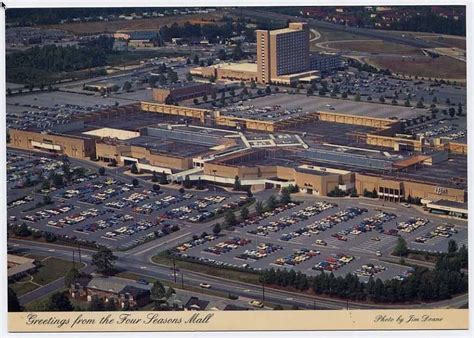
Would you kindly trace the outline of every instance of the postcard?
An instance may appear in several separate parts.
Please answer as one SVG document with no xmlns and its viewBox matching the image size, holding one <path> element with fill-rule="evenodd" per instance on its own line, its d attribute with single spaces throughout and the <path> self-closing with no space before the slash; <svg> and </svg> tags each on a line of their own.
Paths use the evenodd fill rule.
<svg viewBox="0 0 474 338">
<path fill-rule="evenodd" d="M 12 333 L 79 332 L 141 332 L 425 330 L 469 330 L 468 267 L 467 27 L 469 8 L 458 4 L 429 5 L 334 4 L 248 7 L 237 4 L 168 7 L 148 6 L 23 8 L 5 5 L 6 186 L 5 227 L 7 231 L 8 331 Z"/>
</svg>

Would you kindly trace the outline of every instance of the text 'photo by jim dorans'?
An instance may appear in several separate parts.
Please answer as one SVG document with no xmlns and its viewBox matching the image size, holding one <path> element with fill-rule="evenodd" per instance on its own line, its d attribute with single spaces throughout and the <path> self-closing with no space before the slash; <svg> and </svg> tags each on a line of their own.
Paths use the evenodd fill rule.
<svg viewBox="0 0 474 338">
<path fill-rule="evenodd" d="M 87 315 L 81 314 L 74 318 L 65 318 L 61 319 L 54 316 L 43 317 L 38 314 L 29 314 L 26 318 L 26 325 L 48 326 L 61 328 L 62 327 L 68 327 L 73 328 L 79 325 L 135 325 L 139 326 L 143 325 L 192 324 L 208 324 L 214 315 L 215 314 L 203 314 L 195 313 L 186 318 L 168 316 L 164 316 L 157 313 L 149 313 L 143 319 L 143 316 L 137 317 L 130 313 L 123 313 L 115 315 L 113 314 L 108 314 L 97 320 L 94 318 L 87 318 Z"/>
</svg>

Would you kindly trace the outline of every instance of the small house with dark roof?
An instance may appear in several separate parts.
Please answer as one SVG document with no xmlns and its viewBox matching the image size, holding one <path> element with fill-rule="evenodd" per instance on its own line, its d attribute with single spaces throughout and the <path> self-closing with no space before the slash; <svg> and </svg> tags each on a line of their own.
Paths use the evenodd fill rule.
<svg viewBox="0 0 474 338">
<path fill-rule="evenodd" d="M 70 292 L 72 298 L 84 299 L 90 302 L 94 298 L 98 298 L 105 302 L 113 301 L 117 303 L 120 309 L 128 307 L 133 308 L 144 306 L 151 301 L 150 296 L 151 284 L 141 284 L 135 281 L 116 277 L 96 276 L 89 280 L 83 279 L 78 280 L 74 285 L 71 285 Z"/>
</svg>

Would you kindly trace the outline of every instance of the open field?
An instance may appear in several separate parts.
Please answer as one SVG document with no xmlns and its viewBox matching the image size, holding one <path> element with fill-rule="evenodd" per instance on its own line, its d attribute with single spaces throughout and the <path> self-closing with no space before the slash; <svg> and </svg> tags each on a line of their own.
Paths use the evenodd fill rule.
<svg viewBox="0 0 474 338">
<path fill-rule="evenodd" d="M 384 57 L 375 56 L 365 59 L 365 61 L 379 68 L 387 68 L 396 73 L 416 76 L 437 78 L 462 80 L 466 78 L 466 63 L 446 56 L 441 56 L 435 59 L 428 57 L 404 58 L 388 56 Z"/>
<path fill-rule="evenodd" d="M 405 45 L 388 42 L 384 42 L 383 40 L 355 40 L 353 41 L 339 41 L 327 43 L 322 44 L 325 46 L 343 51 L 355 52 L 374 53 L 392 54 L 415 55 L 422 55 L 421 49 Z"/>
<path fill-rule="evenodd" d="M 458 37 L 438 36 L 423 36 L 425 35 L 418 37 L 426 40 L 431 41 L 435 41 L 441 43 L 442 43 L 450 47 L 454 47 L 466 50 L 466 39 L 462 37 Z"/>
<path fill-rule="evenodd" d="M 162 26 L 174 23 L 183 24 L 186 22 L 199 23 L 199 24 L 214 23 L 210 20 L 219 20 L 222 16 L 222 12 L 214 12 L 216 13 L 201 14 L 182 16 L 174 16 L 144 19 L 130 20 L 122 20 L 103 22 L 94 22 L 74 23 L 47 25 L 40 26 L 40 28 L 49 29 L 58 29 L 70 32 L 76 34 L 94 34 L 106 32 L 114 32 L 118 30 L 134 31 L 151 30 L 157 30 Z"/>
</svg>

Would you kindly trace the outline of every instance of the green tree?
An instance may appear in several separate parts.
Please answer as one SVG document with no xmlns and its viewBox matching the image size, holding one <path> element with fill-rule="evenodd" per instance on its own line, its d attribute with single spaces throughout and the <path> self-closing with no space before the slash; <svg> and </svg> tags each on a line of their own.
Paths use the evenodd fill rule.
<svg viewBox="0 0 474 338">
<path fill-rule="evenodd" d="M 247 207 L 243 207 L 241 210 L 240 216 L 241 220 L 244 220 L 248 218 L 249 216 L 249 211 Z"/>
<path fill-rule="evenodd" d="M 456 241 L 451 239 L 450 241 L 449 239 L 448 246 L 448 252 L 449 254 L 453 254 L 453 253 L 457 252 L 458 248 L 458 246 L 456 242 Z"/>
<path fill-rule="evenodd" d="M 29 230 L 27 225 L 25 224 L 27 223 L 23 223 L 19 226 L 16 226 L 14 229 L 14 234 L 17 236 L 23 237 L 27 237 L 31 235 L 31 231 Z"/>
<path fill-rule="evenodd" d="M 168 181 L 166 173 L 163 171 L 160 176 L 160 178 L 159 183 L 163 185 L 169 184 L 168 183 Z"/>
<path fill-rule="evenodd" d="M 47 179 L 45 179 L 42 184 L 41 189 L 44 190 L 49 190 L 51 186 L 49 180 Z"/>
<path fill-rule="evenodd" d="M 240 191 L 242 188 L 239 176 L 235 176 L 233 190 L 236 191 Z"/>
<path fill-rule="evenodd" d="M 103 247 L 101 246 L 97 252 L 92 255 L 92 265 L 96 266 L 98 272 L 104 274 L 108 274 L 112 272 L 114 268 L 114 264 L 117 259 L 117 258 L 112 252 L 109 248 Z"/>
<path fill-rule="evenodd" d="M 271 210 L 275 209 L 278 203 L 276 197 L 273 195 L 271 195 L 268 199 L 266 203 L 267 208 L 270 210 Z"/>
<path fill-rule="evenodd" d="M 263 203 L 261 201 L 257 201 L 255 204 L 255 210 L 257 214 L 257 215 L 261 215 L 264 211 Z"/>
<path fill-rule="evenodd" d="M 151 298 L 153 300 L 156 302 L 158 302 L 162 301 L 165 296 L 166 292 L 165 288 L 162 283 L 158 280 L 156 280 L 153 284 L 153 285 L 150 292 Z"/>
<path fill-rule="evenodd" d="M 291 202 L 291 198 L 290 191 L 288 188 L 283 188 L 281 192 L 280 203 L 285 204 L 285 205 Z"/>
<path fill-rule="evenodd" d="M 105 168 L 104 167 L 100 167 L 98 171 L 99 173 L 99 175 L 103 176 L 105 173 Z"/>
<path fill-rule="evenodd" d="M 397 244 L 393 252 L 393 255 L 400 256 L 406 256 L 408 253 L 408 249 L 407 244 L 404 238 L 402 237 L 398 237 Z"/>
<path fill-rule="evenodd" d="M 229 210 L 225 215 L 225 222 L 228 227 L 232 227 L 236 225 L 237 224 L 237 220 L 235 214 L 231 211 Z"/>
<path fill-rule="evenodd" d="M 123 88 L 123 91 L 129 92 L 131 90 L 132 86 L 130 82 L 128 81 L 127 80 L 124 84 L 122 90 Z"/>
<path fill-rule="evenodd" d="M 213 230 L 212 230 L 215 235 L 218 235 L 221 231 L 221 227 L 219 223 L 216 223 L 213 228 Z"/>
<path fill-rule="evenodd" d="M 192 187 L 192 181 L 191 183 L 189 175 L 186 175 L 184 180 L 183 183 L 183 187 L 187 189 L 193 188 Z"/>
<path fill-rule="evenodd" d="M 159 184 L 153 184 L 153 191 L 157 192 L 160 191 L 161 188 Z"/>
<path fill-rule="evenodd" d="M 134 178 L 132 181 L 132 185 L 135 187 L 136 187 L 140 184 L 139 183 L 138 179 Z"/>
<path fill-rule="evenodd" d="M 47 306 L 49 311 L 72 311 L 73 307 L 68 298 L 63 292 L 55 292 L 55 293 L 51 295 L 49 299 L 48 306 Z"/>
<path fill-rule="evenodd" d="M 16 294 L 14 290 L 9 287 L 8 288 L 8 312 L 20 312 L 22 308 L 21 307 L 20 303 Z"/>
<path fill-rule="evenodd" d="M 193 63 L 196 65 L 199 65 L 200 61 L 199 57 L 198 55 L 194 55 L 193 59 Z"/>
<path fill-rule="evenodd" d="M 173 294 L 176 294 L 176 290 L 175 292 L 174 288 L 170 287 L 168 287 L 167 291 L 166 289 L 165 298 L 167 299 L 171 298 Z"/>
<path fill-rule="evenodd" d="M 88 311 L 104 311 L 104 304 L 102 300 L 98 297 L 97 296 L 93 296 L 91 299 L 91 300 L 88 307 Z"/>
<path fill-rule="evenodd" d="M 130 172 L 133 174 L 138 174 L 139 172 L 138 168 L 136 164 L 137 163 L 133 163 L 131 167 Z"/>
<path fill-rule="evenodd" d="M 44 205 L 48 205 L 52 203 L 52 200 L 50 196 L 49 195 L 45 195 L 43 198 L 43 203 Z"/>
<path fill-rule="evenodd" d="M 188 81 L 192 81 L 193 80 L 193 76 L 189 73 L 187 73 L 186 76 L 186 80 Z"/>
<path fill-rule="evenodd" d="M 151 181 L 154 182 L 158 182 L 159 180 L 159 178 L 157 172 L 153 171 L 152 177 Z"/>
<path fill-rule="evenodd" d="M 67 271 L 64 277 L 65 286 L 69 288 L 72 284 L 75 284 L 81 275 L 79 271 L 74 267 L 71 268 L 71 269 Z"/>
<path fill-rule="evenodd" d="M 357 102 L 361 101 L 361 97 L 360 92 L 357 92 L 355 95 L 354 100 Z"/>
</svg>

